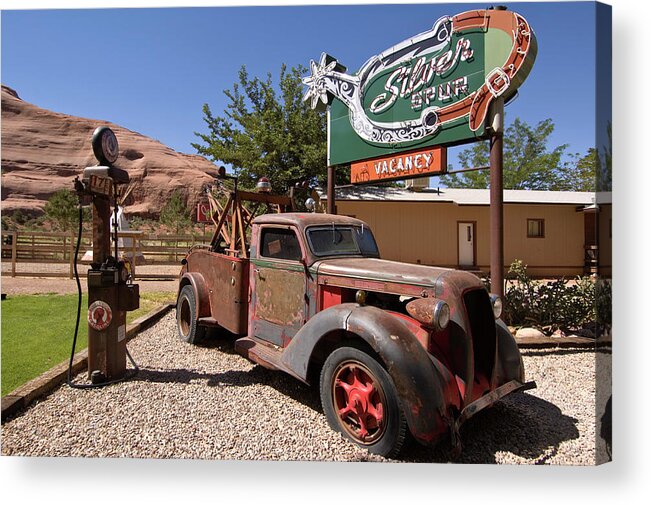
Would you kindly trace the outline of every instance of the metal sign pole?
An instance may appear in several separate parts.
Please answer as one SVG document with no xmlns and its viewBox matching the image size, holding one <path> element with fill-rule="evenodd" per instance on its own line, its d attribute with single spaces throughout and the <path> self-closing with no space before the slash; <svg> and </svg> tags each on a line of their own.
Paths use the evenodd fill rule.
<svg viewBox="0 0 651 505">
<path fill-rule="evenodd" d="M 490 226 L 491 230 L 490 245 L 490 264 L 491 292 L 503 298 L 504 292 L 504 280 L 503 213 L 503 141 L 504 101 L 503 97 L 498 97 L 493 101 L 490 143 Z"/>
<path fill-rule="evenodd" d="M 336 214 L 335 197 L 335 179 L 334 166 L 328 166 L 327 173 L 327 214 Z"/>
</svg>

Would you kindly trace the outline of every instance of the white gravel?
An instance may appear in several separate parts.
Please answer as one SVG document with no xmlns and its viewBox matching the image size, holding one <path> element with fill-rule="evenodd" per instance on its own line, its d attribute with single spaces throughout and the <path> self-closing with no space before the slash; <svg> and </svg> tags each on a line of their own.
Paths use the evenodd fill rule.
<svg viewBox="0 0 651 505">
<path fill-rule="evenodd" d="M 187 345 L 177 339 L 173 310 L 158 323 L 129 342 L 129 350 L 141 369 L 136 378 L 128 382 L 94 390 L 76 390 L 64 385 L 17 417 L 2 425 L 2 455 L 99 457 L 349 461 L 388 461 L 352 445 L 330 429 L 321 410 L 317 388 L 310 388 L 282 373 L 269 371 L 248 361 L 233 352 L 233 340 L 220 335 L 200 347 Z M 471 419 L 462 428 L 463 452 L 456 462 L 471 463 L 589 465 L 595 463 L 595 351 L 567 350 L 563 351 L 524 351 L 527 378 L 537 380 L 538 389 L 512 395 Z M 450 462 L 449 444 L 444 442 L 434 449 L 414 445 L 407 447 L 401 457 L 403 461 L 432 462 Z M 86 380 L 82 374 L 76 381 Z"/>
</svg>

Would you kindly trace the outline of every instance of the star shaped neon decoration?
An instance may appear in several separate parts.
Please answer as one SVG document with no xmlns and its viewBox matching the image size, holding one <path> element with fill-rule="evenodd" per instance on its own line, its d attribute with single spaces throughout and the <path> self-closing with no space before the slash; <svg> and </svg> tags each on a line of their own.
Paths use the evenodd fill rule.
<svg viewBox="0 0 651 505">
<path fill-rule="evenodd" d="M 335 59 L 329 63 L 326 62 L 326 53 L 322 54 L 318 65 L 314 60 L 310 60 L 311 75 L 301 80 L 309 88 L 303 99 L 305 101 L 311 100 L 311 109 L 316 108 L 319 98 L 324 105 L 327 105 L 328 100 L 325 77 L 334 69 L 337 63 Z"/>
</svg>

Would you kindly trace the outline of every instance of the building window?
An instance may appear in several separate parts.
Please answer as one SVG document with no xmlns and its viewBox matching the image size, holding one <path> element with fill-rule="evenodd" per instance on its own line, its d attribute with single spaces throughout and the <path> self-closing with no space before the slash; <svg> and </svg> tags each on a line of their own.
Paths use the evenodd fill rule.
<svg viewBox="0 0 651 505">
<path fill-rule="evenodd" d="M 527 219 L 527 238 L 544 238 L 545 234 L 544 219 Z"/>
</svg>

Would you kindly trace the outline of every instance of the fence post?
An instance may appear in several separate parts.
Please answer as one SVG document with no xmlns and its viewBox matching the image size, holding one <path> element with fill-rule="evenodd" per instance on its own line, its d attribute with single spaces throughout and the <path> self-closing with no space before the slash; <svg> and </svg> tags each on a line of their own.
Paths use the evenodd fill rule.
<svg viewBox="0 0 651 505">
<path fill-rule="evenodd" d="M 136 278 L 136 240 L 140 237 L 140 233 L 136 234 L 134 234 L 132 238 L 132 256 L 131 265 L 132 269 L 131 273 L 132 279 L 134 282 Z"/>
<path fill-rule="evenodd" d="M 12 277 L 16 277 L 16 273 L 17 251 L 17 232 L 13 230 L 12 235 Z"/>
</svg>

